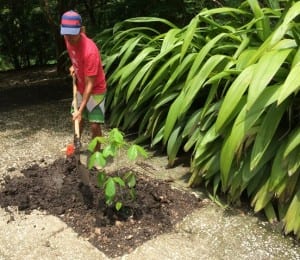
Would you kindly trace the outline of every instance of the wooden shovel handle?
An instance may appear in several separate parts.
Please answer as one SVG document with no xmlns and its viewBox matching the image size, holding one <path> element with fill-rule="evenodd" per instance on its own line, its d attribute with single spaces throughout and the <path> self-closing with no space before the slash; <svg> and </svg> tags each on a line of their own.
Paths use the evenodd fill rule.
<svg viewBox="0 0 300 260">
<path fill-rule="evenodd" d="M 73 104 L 74 112 L 78 112 L 78 106 L 77 97 L 77 93 L 76 76 L 74 75 L 72 76 L 73 80 Z M 76 138 L 80 139 L 80 132 L 79 121 L 77 118 L 75 121 L 75 134 Z"/>
</svg>

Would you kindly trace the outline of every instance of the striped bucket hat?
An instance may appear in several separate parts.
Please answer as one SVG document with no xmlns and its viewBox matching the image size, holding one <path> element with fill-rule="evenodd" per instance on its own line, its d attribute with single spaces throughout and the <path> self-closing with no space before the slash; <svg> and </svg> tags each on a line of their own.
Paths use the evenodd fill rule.
<svg viewBox="0 0 300 260">
<path fill-rule="evenodd" d="M 80 33 L 80 29 L 82 25 L 82 20 L 80 15 L 76 12 L 71 10 L 64 13 L 61 18 L 61 27 L 60 31 L 61 35 L 77 35 Z"/>
</svg>

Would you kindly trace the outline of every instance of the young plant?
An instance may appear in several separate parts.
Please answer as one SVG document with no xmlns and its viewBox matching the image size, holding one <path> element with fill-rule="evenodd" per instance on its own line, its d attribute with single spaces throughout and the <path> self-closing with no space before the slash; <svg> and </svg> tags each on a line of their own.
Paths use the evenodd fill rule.
<svg viewBox="0 0 300 260">
<path fill-rule="evenodd" d="M 122 152 L 127 152 L 127 158 L 131 161 L 135 161 L 139 155 L 143 156 L 145 158 L 147 157 L 147 153 L 141 146 L 134 144 L 130 144 L 124 140 L 124 135 L 116 127 L 108 133 L 108 136 L 94 138 L 89 144 L 88 149 L 92 154 L 88 163 L 88 168 L 91 169 L 95 166 L 100 167 L 100 169 L 97 175 L 97 183 L 100 189 L 103 189 L 106 203 L 109 207 L 114 204 L 117 211 L 119 211 L 122 207 L 124 202 L 128 197 L 133 200 L 135 199 L 135 193 L 136 177 L 133 171 L 130 170 L 123 173 L 118 172 L 118 176 L 111 176 L 105 172 L 105 168 L 109 159 L 115 159 Z M 94 151 L 97 145 L 101 144 L 101 151 Z"/>
</svg>

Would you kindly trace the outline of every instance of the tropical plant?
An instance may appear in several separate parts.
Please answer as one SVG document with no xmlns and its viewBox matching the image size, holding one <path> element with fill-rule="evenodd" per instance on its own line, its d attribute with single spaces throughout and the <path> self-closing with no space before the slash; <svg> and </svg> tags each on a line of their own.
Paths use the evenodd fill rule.
<svg viewBox="0 0 300 260">
<path fill-rule="evenodd" d="M 293 232 L 300 237 L 300 179 L 298 178 L 300 171 L 299 91 L 300 87 L 299 68 L 300 53 L 299 48 L 299 24 L 296 17 L 300 14 L 300 1 L 266 1 L 264 9 L 257 0 L 249 0 L 242 3 L 239 8 L 224 7 L 202 11 L 193 18 L 187 26 L 180 28 L 164 19 L 148 17 L 129 19 L 117 24 L 111 29 L 104 32 L 97 38 L 101 46 L 110 89 L 107 100 L 107 106 L 110 112 L 110 123 L 124 130 L 137 129 L 140 141 L 150 140 L 152 147 L 160 143 L 165 148 L 169 157 L 169 165 L 172 167 L 180 150 L 191 153 L 191 177 L 189 183 L 192 187 L 203 182 L 212 191 L 212 195 L 216 196 L 221 193 L 227 195 L 229 203 L 236 203 L 245 193 L 250 199 L 255 212 L 263 210 L 270 221 L 280 220 L 284 222 L 286 233 Z"/>
<path fill-rule="evenodd" d="M 135 174 L 131 169 L 121 173 L 120 168 L 116 170 L 119 175 L 115 176 L 104 171 L 107 164 L 108 160 L 116 160 L 120 153 L 127 153 L 128 160 L 135 161 L 139 155 L 147 158 L 147 153 L 141 146 L 134 144 L 130 144 L 124 140 L 124 135 L 116 128 L 109 131 L 108 136 L 94 138 L 89 144 L 88 149 L 92 154 L 88 163 L 88 168 L 91 169 L 95 166 L 101 167 L 101 169 L 97 175 L 97 183 L 99 188 L 103 190 L 105 197 L 105 201 L 108 206 L 114 205 L 117 210 L 121 209 L 124 203 L 135 199 L 135 193 L 136 178 Z M 100 143 L 102 146 L 102 151 L 95 151 L 94 153 L 95 147 Z"/>
</svg>

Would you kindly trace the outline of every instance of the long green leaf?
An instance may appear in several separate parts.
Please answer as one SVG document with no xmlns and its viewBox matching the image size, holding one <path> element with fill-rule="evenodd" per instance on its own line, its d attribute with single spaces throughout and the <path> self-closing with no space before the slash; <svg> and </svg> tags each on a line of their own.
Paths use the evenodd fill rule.
<svg viewBox="0 0 300 260">
<path fill-rule="evenodd" d="M 205 82 L 217 65 L 218 65 L 227 58 L 226 56 L 222 55 L 215 55 L 211 57 L 207 60 L 207 61 L 202 67 L 200 71 L 195 76 L 190 83 L 188 87 L 187 92 L 183 101 L 182 106 L 180 112 L 180 116 L 184 115 L 192 104 L 197 94 L 203 86 Z"/>
<path fill-rule="evenodd" d="M 285 81 L 281 88 L 281 89 L 278 100 L 278 104 L 280 104 L 289 96 L 294 93 L 297 93 L 300 89 L 300 76 L 299 78 L 300 72 L 300 63 L 298 63 L 292 68 Z"/>
<path fill-rule="evenodd" d="M 287 103 L 284 104 L 278 107 L 274 104 L 267 112 L 263 120 L 256 137 L 254 145 L 252 150 L 251 159 L 250 169 L 253 170 L 258 164 L 262 158 L 269 145 L 273 138 L 278 126 L 287 107 Z"/>
<path fill-rule="evenodd" d="M 242 71 L 242 72 L 236 79 L 232 84 L 227 92 L 219 112 L 219 114 L 216 121 L 216 130 L 219 131 L 228 123 L 228 119 L 234 111 L 249 85 L 253 76 L 255 66 L 251 66 Z"/>
<path fill-rule="evenodd" d="M 254 197 L 254 198 L 251 203 L 252 207 L 254 204 L 254 211 L 257 212 L 263 209 L 271 200 L 274 194 L 275 193 L 270 192 L 268 188 L 269 186 L 269 181 L 267 181 L 260 189 L 256 194 Z"/>
<path fill-rule="evenodd" d="M 284 167 L 283 157 L 283 153 L 285 148 L 285 144 L 283 144 L 279 149 L 276 154 L 273 162 L 270 176 L 269 183 L 269 191 L 274 191 L 277 186 L 278 185 L 279 185 L 284 178 L 284 177 L 288 175 L 288 171 L 287 171 L 286 167 Z"/>
<path fill-rule="evenodd" d="M 262 156 L 261 160 L 259 162 L 254 169 L 251 170 L 250 167 L 250 162 L 251 156 L 246 157 L 249 158 L 248 166 L 242 174 L 243 174 L 243 186 L 246 186 L 242 188 L 244 189 L 246 187 L 250 180 L 252 180 L 258 173 L 259 175 L 259 171 L 268 164 L 268 162 L 272 160 L 272 158 L 274 158 L 278 148 L 279 144 L 278 142 L 274 141 L 275 142 L 271 142 L 267 149 Z"/>
<path fill-rule="evenodd" d="M 176 54 L 164 63 L 161 67 L 155 74 L 155 75 L 149 83 L 144 89 L 140 95 L 144 100 L 147 100 L 147 96 L 149 95 L 152 96 L 156 94 L 155 87 L 160 84 L 162 80 L 166 81 L 169 77 L 170 73 L 170 67 L 174 65 L 175 62 L 176 64 L 179 62 L 180 54 Z M 161 92 L 161 89 L 159 89 L 159 92 Z"/>
<path fill-rule="evenodd" d="M 137 18 L 132 18 L 125 20 L 125 22 L 136 23 L 148 23 L 159 22 L 167 25 L 172 28 L 176 28 L 178 27 L 166 19 L 155 17 L 135 17 Z"/>
<path fill-rule="evenodd" d="M 254 75 L 249 87 L 247 107 L 250 108 L 261 93 L 268 85 L 271 81 L 276 73 L 287 57 L 291 51 L 291 49 L 285 49 L 283 50 L 277 50 L 268 52 L 260 59 L 258 63 L 255 67 Z"/>
<path fill-rule="evenodd" d="M 294 233 L 299 235 L 299 226 L 300 208 L 300 190 L 298 190 L 290 204 L 286 214 L 284 218 L 285 226 L 285 231 L 286 233 L 290 233 L 292 230 Z"/>
<path fill-rule="evenodd" d="M 213 47 L 215 47 L 216 43 L 224 37 L 226 37 L 226 34 L 224 33 L 220 33 L 222 34 L 219 34 L 214 38 L 209 41 L 206 45 L 202 47 L 200 51 L 195 58 L 195 59 L 192 66 L 191 67 L 188 75 L 186 81 L 187 84 L 190 84 L 190 81 L 195 75 L 199 70 L 201 64 Z"/>
<path fill-rule="evenodd" d="M 153 63 L 151 59 L 150 61 L 145 64 L 137 73 L 131 82 L 127 89 L 127 94 L 126 99 L 127 103 L 128 101 L 132 95 L 135 90 L 140 88 L 140 86 L 138 85 L 149 70 Z"/>
<path fill-rule="evenodd" d="M 146 57 L 157 49 L 153 48 L 154 47 L 148 47 L 144 49 L 143 49 L 135 59 L 131 62 L 118 71 L 117 72 L 117 73 L 111 76 L 111 83 L 113 83 L 119 79 L 120 79 L 120 81 L 124 80 L 126 78 L 139 66 L 141 62 L 143 62 Z"/>
<path fill-rule="evenodd" d="M 133 54 L 133 50 L 136 46 L 138 43 L 142 38 L 141 36 L 133 38 L 132 38 L 127 41 L 123 46 L 119 53 L 119 55 L 122 55 L 122 57 L 118 66 L 116 70 L 117 71 L 125 65 L 129 57 Z"/>
<path fill-rule="evenodd" d="M 283 157 L 285 158 L 298 146 L 300 146 L 300 129 L 298 128 L 296 128 L 291 134 L 290 132 L 288 139 L 285 150 L 284 151 Z"/>
<path fill-rule="evenodd" d="M 187 28 L 186 32 L 182 35 L 183 39 L 183 43 L 181 51 L 181 56 L 180 60 L 183 60 L 183 57 L 185 57 L 185 55 L 191 43 L 196 31 L 198 23 L 199 23 L 199 19 L 197 16 L 193 18 L 187 27 Z"/>
<path fill-rule="evenodd" d="M 180 34 L 181 30 L 177 28 L 172 28 L 174 29 L 170 29 L 166 34 L 163 39 L 163 43 L 162 43 L 160 52 L 162 53 L 169 49 L 170 48 L 177 42 L 179 37 L 178 35 Z"/>
<path fill-rule="evenodd" d="M 170 136 L 167 146 L 168 162 L 168 166 L 173 166 L 174 162 L 175 162 L 176 156 L 180 147 L 182 143 L 181 128 L 181 126 L 180 126 L 175 129 L 174 130 Z"/>
<path fill-rule="evenodd" d="M 119 83 L 121 86 L 123 81 L 124 82 L 128 76 L 134 72 L 136 70 L 137 70 L 140 65 L 146 58 L 149 55 L 155 51 L 156 51 L 156 49 L 152 47 L 148 47 L 144 49 L 143 49 L 141 53 L 130 63 L 123 68 L 120 73 L 121 73 L 120 81 Z"/>
<path fill-rule="evenodd" d="M 221 177 L 224 190 L 226 190 L 228 185 L 229 175 L 230 170 L 236 150 L 243 140 L 249 130 L 254 124 L 263 112 L 266 107 L 275 102 L 277 98 L 278 94 L 278 90 L 279 86 L 269 87 L 270 88 L 265 89 L 254 105 L 250 111 L 247 111 L 246 106 L 241 111 L 236 119 L 231 131 L 231 133 L 227 139 L 226 137 L 221 153 L 221 164 L 220 162 L 221 170 Z"/>
<path fill-rule="evenodd" d="M 253 12 L 255 17 L 257 20 L 256 24 L 257 30 L 259 32 L 257 32 L 262 41 L 263 41 L 269 36 L 271 29 L 270 31 L 270 26 L 269 22 L 268 17 L 264 15 L 263 10 L 260 8 L 259 3 L 257 0 L 248 0 L 248 2 Z"/>
<path fill-rule="evenodd" d="M 184 75 L 186 71 L 190 69 L 191 65 L 190 65 L 193 61 L 195 58 L 196 54 L 194 53 L 188 53 L 190 54 L 186 55 L 182 62 L 179 65 L 174 71 L 171 75 L 164 87 L 162 91 L 162 94 L 166 92 L 172 85 L 172 84 Z"/>
<path fill-rule="evenodd" d="M 236 14 L 239 15 L 244 15 L 248 14 L 247 12 L 241 9 L 229 7 L 219 7 L 221 8 L 204 9 L 200 12 L 200 15 L 203 16 L 212 16 L 216 14 L 219 14 L 233 16 Z"/>
<path fill-rule="evenodd" d="M 299 174 L 300 164 L 299 156 L 300 152 L 300 148 L 296 149 L 295 149 L 290 155 L 288 159 L 288 164 L 287 169 L 289 177 L 290 176 L 298 175 Z"/>
<path fill-rule="evenodd" d="M 169 110 L 166 121 L 165 125 L 163 142 L 165 145 L 169 137 L 178 118 L 178 115 L 180 112 L 184 98 L 183 92 L 181 92 L 172 104 Z"/>
</svg>

